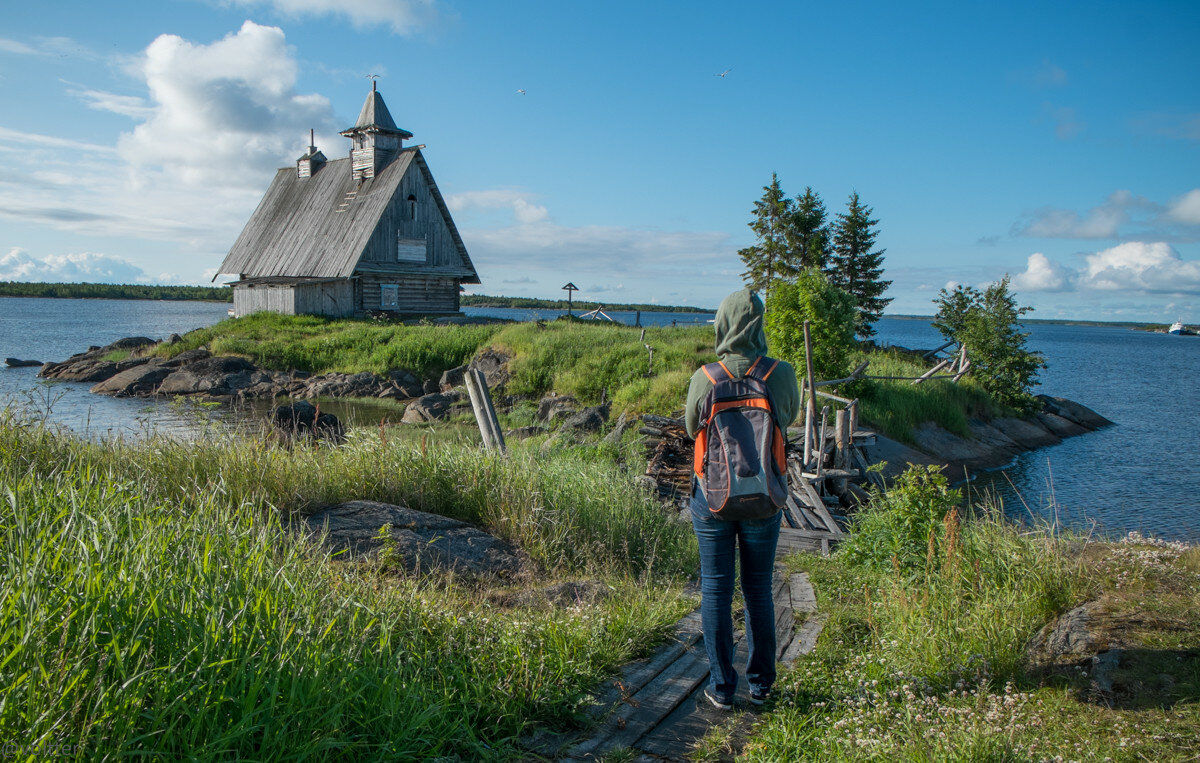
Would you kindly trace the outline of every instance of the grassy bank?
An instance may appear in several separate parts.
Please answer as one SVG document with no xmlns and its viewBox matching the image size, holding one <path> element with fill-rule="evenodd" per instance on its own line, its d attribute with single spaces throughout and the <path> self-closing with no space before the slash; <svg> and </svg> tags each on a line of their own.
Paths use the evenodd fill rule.
<svg viewBox="0 0 1200 763">
<path fill-rule="evenodd" d="M 910 483 L 858 515 L 846 548 L 829 560 L 804 555 L 792 559 L 793 568 L 807 570 L 818 593 L 818 608 L 830 618 L 814 652 L 780 677 L 777 702 L 750 733 L 743 752 L 747 760 L 1193 760 L 1200 738 L 1200 630 L 1200 550 L 1132 538 L 1121 543 L 1093 542 L 1016 526 L 985 508 L 970 517 L 930 510 L 961 498 L 953 490 Z M 1107 693 L 1093 687 L 1092 663 L 1045 670 L 1027 660 L 1026 643 L 1061 611 L 1085 601 L 1100 602 L 1090 627 L 1104 645 L 1125 650 Z M 718 751 L 730 741 L 718 732 L 706 741 L 705 749 Z"/>
<path fill-rule="evenodd" d="M 713 361 L 713 329 L 709 326 L 646 328 L 644 341 L 640 329 L 613 324 L 572 321 L 480 325 L 416 326 L 302 316 L 261 314 L 225 321 L 187 334 L 181 342 L 157 350 L 167 356 L 204 345 L 214 353 L 244 355 L 263 367 L 282 370 L 296 369 L 313 373 L 370 371 L 378 374 L 404 367 L 422 378 L 435 378 L 447 369 L 466 363 L 481 348 L 494 347 L 512 355 L 510 393 L 534 396 L 551 392 L 573 395 L 585 402 L 597 402 L 606 392 L 616 411 L 669 413 L 682 407 L 688 381 L 698 365 Z M 937 380 L 916 387 L 906 382 L 858 382 L 852 391 L 862 399 L 862 418 L 890 436 L 907 440 L 912 426 L 930 420 L 950 430 L 965 434 L 967 418 L 1006 414 L 970 377 L 957 384 Z M 854 360 L 871 360 L 870 374 L 916 376 L 928 369 L 910 357 L 888 350 L 870 350 Z M 654 348 L 652 366 L 645 344 Z"/>
<path fill-rule="evenodd" d="M 0 730 L 32 759 L 63 751 L 77 758 L 144 756 L 211 758 L 347 757 L 412 759 L 443 755 L 482 758 L 516 756 L 512 739 L 533 722 L 561 722 L 571 715 L 587 688 L 616 667 L 649 648 L 693 602 L 681 596 L 680 582 L 695 566 L 694 542 L 605 458 L 523 452 L 517 442 L 508 461 L 484 457 L 473 447 L 355 430 L 349 443 L 339 448 L 288 448 L 259 439 L 211 435 L 187 444 L 159 438 L 136 444 L 82 442 L 12 420 L 0 417 L 0 576 L 0 607 L 6 627 L 0 635 Z M 607 583 L 612 598 L 565 610 L 490 605 L 488 590 L 448 578 L 407 578 L 383 569 L 332 562 L 288 527 L 288 516 L 349 498 L 373 498 L 468 519 L 513 542 L 532 559 L 542 581 L 585 576 Z"/>
</svg>

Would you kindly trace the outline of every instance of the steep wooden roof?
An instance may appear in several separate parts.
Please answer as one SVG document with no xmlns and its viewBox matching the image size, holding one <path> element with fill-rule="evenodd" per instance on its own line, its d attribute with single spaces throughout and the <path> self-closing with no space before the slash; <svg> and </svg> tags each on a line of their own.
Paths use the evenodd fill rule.
<svg viewBox="0 0 1200 763">
<path fill-rule="evenodd" d="M 413 138 L 412 133 L 398 127 L 394 121 L 381 96 L 374 88 L 368 95 L 362 107 L 358 118 L 354 127 L 341 131 L 341 135 L 350 135 L 356 132 L 377 132 L 398 135 L 403 138 Z"/>
<path fill-rule="evenodd" d="M 479 283 L 475 269 L 420 152 L 415 148 L 404 149 L 372 179 L 357 183 L 351 176 L 351 159 L 345 158 L 328 162 L 310 178 L 299 179 L 294 168 L 279 169 L 274 180 L 219 269 L 220 274 L 238 274 L 245 278 L 277 276 L 298 277 L 347 277 L 353 274 L 373 232 L 406 173 L 413 169 L 422 173 L 450 230 L 462 262 L 461 268 L 435 270 L 468 283 Z M 404 268 L 422 273 L 435 269 L 414 264 Z"/>
</svg>

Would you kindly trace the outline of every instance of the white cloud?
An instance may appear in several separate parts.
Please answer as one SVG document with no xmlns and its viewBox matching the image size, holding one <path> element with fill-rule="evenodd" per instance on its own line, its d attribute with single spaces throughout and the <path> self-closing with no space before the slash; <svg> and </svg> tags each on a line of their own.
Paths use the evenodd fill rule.
<svg viewBox="0 0 1200 763">
<path fill-rule="evenodd" d="M 1082 268 L 1074 268 L 1055 263 L 1041 253 L 1035 253 L 1028 258 L 1026 270 L 1013 279 L 1014 285 L 1023 290 L 1056 292 L 1077 290 L 1084 291 L 1122 292 L 1126 294 L 1169 294 L 1200 295 L 1200 261 L 1184 259 L 1166 242 L 1126 242 L 1113 247 L 1084 255 Z"/>
<path fill-rule="evenodd" d="M 1066 71 L 1046 58 L 1041 65 L 1033 74 L 1032 80 L 1035 85 L 1046 88 L 1063 86 L 1067 84 L 1069 79 Z"/>
<path fill-rule="evenodd" d="M 20 248 L 14 247 L 5 255 L 0 257 L 0 280 L 20 281 L 122 283 L 149 282 L 160 280 L 150 278 L 143 269 L 122 258 L 96 253 L 82 253 L 58 255 L 51 255 L 41 259 L 33 257 Z"/>
<path fill-rule="evenodd" d="M 1050 104 L 1044 104 L 1043 109 L 1054 125 L 1056 137 L 1062 140 L 1067 140 L 1080 134 L 1085 129 L 1085 124 L 1079 117 L 1075 109 L 1070 107 L 1054 106 Z"/>
<path fill-rule="evenodd" d="M 116 94 L 104 91 L 83 88 L 68 90 L 70 95 L 80 98 L 92 109 L 114 113 L 137 119 L 147 119 L 155 112 L 143 97 Z"/>
<path fill-rule="evenodd" d="M 1200 225 L 1200 188 L 1196 188 L 1174 199 L 1168 204 L 1166 214 L 1171 219 L 1187 224 Z"/>
<path fill-rule="evenodd" d="M 1073 277 L 1069 270 L 1052 262 L 1043 253 L 1034 253 L 1029 256 L 1025 271 L 1016 275 L 1012 281 L 1014 286 L 1019 289 L 1031 291 L 1047 291 L 1051 292 L 1068 290 L 1073 284 Z"/>
<path fill-rule="evenodd" d="M 37 55 L 39 50 L 28 44 L 15 40 L 4 38 L 0 38 L 0 51 L 20 55 Z"/>
<path fill-rule="evenodd" d="M 91 153 L 110 154 L 115 154 L 116 150 L 112 147 L 93 143 L 21 131 L 0 127 L 0 146 L 11 144 L 37 147 L 42 148 L 57 148 L 83 151 Z"/>
<path fill-rule="evenodd" d="M 350 2 L 343 0 L 230 0 L 237 5 L 256 6 L 268 5 L 281 14 L 296 18 L 310 16 L 343 16 L 356 27 L 363 29 L 387 24 L 396 34 L 409 34 L 433 22 L 439 13 L 434 0 L 357 0 Z"/>
<path fill-rule="evenodd" d="M 492 189 L 494 190 L 468 191 L 449 195 L 446 200 L 449 208 L 454 212 L 467 211 L 473 209 L 483 209 L 488 210 L 507 209 L 512 211 L 519 223 L 533 223 L 545 220 L 548 216 L 548 210 L 543 206 L 532 203 L 530 195 L 520 191 L 507 189 Z"/>
</svg>

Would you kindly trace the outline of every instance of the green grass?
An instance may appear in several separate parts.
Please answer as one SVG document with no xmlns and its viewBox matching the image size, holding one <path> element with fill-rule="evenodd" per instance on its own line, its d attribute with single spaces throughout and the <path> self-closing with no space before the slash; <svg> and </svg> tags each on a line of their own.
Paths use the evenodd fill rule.
<svg viewBox="0 0 1200 763">
<path fill-rule="evenodd" d="M 229 320 L 187 334 L 181 342 L 155 350 L 166 356 L 204 345 L 217 354 L 240 354 L 267 368 L 318 373 L 334 371 L 383 373 L 403 367 L 423 379 L 436 378 L 445 370 L 462 364 L 489 345 L 513 355 L 508 393 L 531 396 L 549 393 L 570 394 L 587 403 L 597 403 L 605 394 L 617 412 L 670 414 L 682 408 L 689 379 L 697 367 L 714 359 L 712 327 L 706 326 L 646 328 L 644 341 L 639 329 L 620 325 L 574 321 L 453 326 L 400 325 L 348 319 L 260 314 Z M 912 428 L 928 420 L 956 433 L 967 435 L 967 419 L 1011 414 L 968 377 L 956 385 L 941 380 L 914 386 L 908 382 L 865 381 L 856 383 L 851 391 L 861 399 L 860 418 L 892 438 L 910 441 Z M 869 358 L 871 375 L 917 376 L 928 369 L 923 364 L 893 351 L 877 350 L 856 354 L 853 363 Z M 653 364 L 645 346 L 654 347 Z"/>
<path fill-rule="evenodd" d="M 1133 544 L 1090 543 L 1013 525 L 995 511 L 983 509 L 963 523 L 949 514 L 918 567 L 882 564 L 853 546 L 829 559 L 801 555 L 789 561 L 794 569 L 807 569 L 818 595 L 818 609 L 829 617 L 816 649 L 779 677 L 777 702 L 751 733 L 744 750 L 746 760 L 873 760 L 988 761 L 1062 759 L 1091 760 L 1192 760 L 1200 737 L 1200 635 L 1193 626 L 1200 617 L 1195 551 L 1149 549 Z M 1025 644 L 1046 622 L 1073 605 L 1100 596 L 1115 622 L 1126 622 L 1121 635 L 1130 655 L 1117 675 L 1118 693 L 1107 702 L 1088 699 L 1086 672 L 1043 675 L 1027 666 Z M 855 523 L 890 523 L 870 515 L 894 507 L 868 508 Z M 1156 616 L 1146 602 L 1166 598 L 1165 612 Z"/>
<path fill-rule="evenodd" d="M 533 723 L 563 723 L 598 679 L 650 648 L 693 603 L 681 594 L 681 581 L 696 566 L 694 540 L 606 459 L 522 450 L 516 442 L 510 459 L 483 456 L 477 447 L 355 430 L 349 444 L 337 448 L 289 447 L 242 436 L 206 435 L 188 444 L 159 437 L 138 443 L 88 443 L 7 417 L 0 418 L 0 681 L 0 733 L 32 758 L 67 749 L 74 757 L 307 758 L 518 757 L 513 740 Z M 566 610 L 500 609 L 475 585 L 444 578 L 401 578 L 377 568 L 329 561 L 288 528 L 289 515 L 350 498 L 374 498 L 468 519 L 518 544 L 549 580 L 587 576 L 607 582 L 615 592 L 610 600 Z"/>
</svg>

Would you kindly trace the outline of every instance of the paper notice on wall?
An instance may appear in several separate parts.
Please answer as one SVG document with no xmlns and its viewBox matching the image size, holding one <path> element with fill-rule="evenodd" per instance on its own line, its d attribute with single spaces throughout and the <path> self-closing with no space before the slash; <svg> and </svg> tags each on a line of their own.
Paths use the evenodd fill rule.
<svg viewBox="0 0 1200 763">
<path fill-rule="evenodd" d="M 382 284 L 380 287 L 380 309 L 387 310 L 398 310 L 398 285 L 394 284 Z"/>
<path fill-rule="evenodd" d="M 397 243 L 397 261 L 402 262 L 418 262 L 422 263 L 426 262 L 426 258 L 427 246 L 425 238 L 419 238 L 399 237 Z"/>
</svg>

